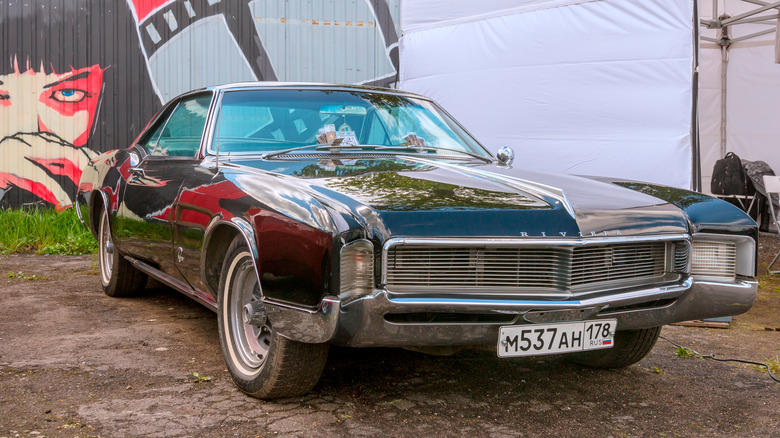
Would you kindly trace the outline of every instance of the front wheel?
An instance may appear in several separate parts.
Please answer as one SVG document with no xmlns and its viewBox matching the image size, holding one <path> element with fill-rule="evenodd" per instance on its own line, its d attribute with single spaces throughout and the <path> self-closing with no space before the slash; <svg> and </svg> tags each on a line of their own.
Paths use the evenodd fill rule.
<svg viewBox="0 0 780 438">
<path fill-rule="evenodd" d="M 614 347 L 607 349 L 602 349 L 570 354 L 566 356 L 567 360 L 582 365 L 595 368 L 601 368 L 605 369 L 626 367 L 638 362 L 648 354 L 654 346 L 660 334 L 661 327 L 653 327 L 653 328 L 633 330 L 619 331 L 615 333 Z"/>
<path fill-rule="evenodd" d="M 256 398 L 269 399 L 299 396 L 309 392 L 318 381 L 327 359 L 328 345 L 303 343 L 290 340 L 279 335 L 265 316 L 261 293 L 251 255 L 241 236 L 237 236 L 228 249 L 223 265 L 220 280 L 218 306 L 218 322 L 220 342 L 227 367 L 235 384 L 244 392 Z"/>
<path fill-rule="evenodd" d="M 99 244 L 98 253 L 98 260 L 101 283 L 104 292 L 111 297 L 119 297 L 130 296 L 142 290 L 147 282 L 147 275 L 139 271 L 128 262 L 116 249 L 113 242 L 108 215 L 104 209 L 100 217 L 98 235 Z"/>
</svg>

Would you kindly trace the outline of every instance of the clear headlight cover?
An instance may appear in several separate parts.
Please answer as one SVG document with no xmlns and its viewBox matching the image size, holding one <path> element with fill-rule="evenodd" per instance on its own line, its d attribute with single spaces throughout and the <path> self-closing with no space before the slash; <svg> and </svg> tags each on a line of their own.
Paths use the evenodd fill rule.
<svg viewBox="0 0 780 438">
<path fill-rule="evenodd" d="M 730 241 L 702 240 L 698 240 L 694 238 L 691 253 L 691 273 L 694 277 L 704 279 L 723 280 L 734 281 L 737 271 L 737 243 Z"/>
<path fill-rule="evenodd" d="M 341 251 L 340 264 L 340 298 L 349 300 L 369 294 L 373 290 L 374 280 L 374 251 L 373 244 L 367 240 L 360 240 L 350 243 L 344 246 Z"/>
</svg>

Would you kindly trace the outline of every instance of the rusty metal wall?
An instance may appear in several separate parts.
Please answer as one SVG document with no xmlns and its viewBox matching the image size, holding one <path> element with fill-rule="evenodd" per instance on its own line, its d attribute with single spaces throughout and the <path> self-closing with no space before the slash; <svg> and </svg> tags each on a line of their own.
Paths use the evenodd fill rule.
<svg viewBox="0 0 780 438">
<path fill-rule="evenodd" d="M 352 83 L 392 86 L 397 79 L 400 0 L 0 0 L 0 165 L 0 208 L 50 204 L 61 209 L 71 206 L 83 166 L 101 152 L 128 146 L 163 103 L 189 89 L 235 81 L 298 81 Z"/>
</svg>

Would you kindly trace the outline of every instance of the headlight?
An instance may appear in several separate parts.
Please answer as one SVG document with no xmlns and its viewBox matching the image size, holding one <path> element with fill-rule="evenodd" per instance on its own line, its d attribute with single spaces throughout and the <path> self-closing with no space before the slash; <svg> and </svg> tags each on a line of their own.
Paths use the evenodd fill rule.
<svg viewBox="0 0 780 438">
<path fill-rule="evenodd" d="M 374 283 L 374 251 L 373 244 L 367 240 L 359 240 L 346 245 L 341 249 L 340 260 L 340 296 L 342 300 L 349 301 L 364 295 L 370 294 L 373 289 Z"/>
<path fill-rule="evenodd" d="M 691 273 L 694 277 L 706 279 L 724 280 L 733 281 L 736 276 L 737 254 L 737 246 L 735 242 L 725 241 L 703 240 L 698 240 L 694 239 L 691 254 Z"/>
<path fill-rule="evenodd" d="M 756 276 L 756 243 L 754 239 L 748 236 L 730 235 L 723 235 L 708 233 L 698 233 L 693 235 L 691 251 L 691 274 L 696 278 L 720 281 L 734 281 L 736 276 L 751 277 Z"/>
</svg>

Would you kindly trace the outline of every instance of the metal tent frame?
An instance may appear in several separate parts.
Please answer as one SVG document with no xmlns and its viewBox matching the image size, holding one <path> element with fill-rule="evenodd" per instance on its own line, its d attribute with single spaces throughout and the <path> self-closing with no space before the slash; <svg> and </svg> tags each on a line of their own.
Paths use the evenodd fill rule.
<svg viewBox="0 0 780 438">
<path fill-rule="evenodd" d="M 769 34 L 777 32 L 777 27 L 780 20 L 780 1 L 768 2 L 757 0 L 738 0 L 742 2 L 759 6 L 754 9 L 732 17 L 725 14 L 719 14 L 719 0 L 712 0 L 712 20 L 700 19 L 700 26 L 707 29 L 719 30 L 719 38 L 700 36 L 701 40 L 717 44 L 721 49 L 721 109 L 720 132 L 720 157 L 723 158 L 727 152 L 727 90 L 728 68 L 728 51 L 732 44 L 757 38 Z M 733 26 L 744 25 L 744 24 L 765 25 L 770 28 L 738 37 L 732 39 L 730 30 Z"/>
</svg>

